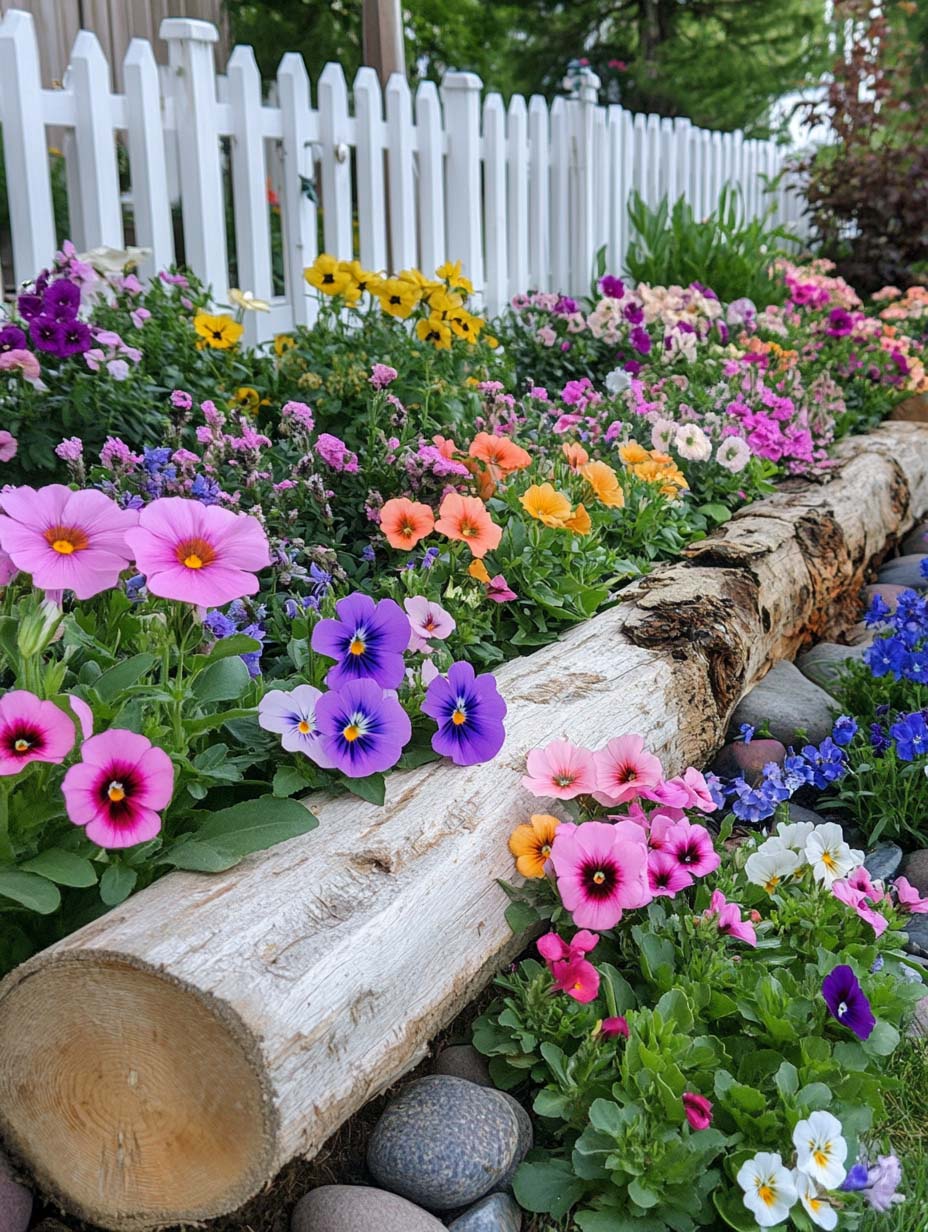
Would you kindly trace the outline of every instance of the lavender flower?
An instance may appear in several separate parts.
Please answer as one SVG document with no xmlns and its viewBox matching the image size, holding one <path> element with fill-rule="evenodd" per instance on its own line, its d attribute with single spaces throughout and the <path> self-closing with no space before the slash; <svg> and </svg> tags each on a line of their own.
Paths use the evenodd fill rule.
<svg viewBox="0 0 928 1232">
<path fill-rule="evenodd" d="M 385 598 L 376 603 L 369 596 L 354 592 L 336 603 L 337 619 L 322 619 L 313 629 L 311 643 L 314 651 L 337 661 L 326 676 L 326 683 L 335 688 L 353 681 L 369 679 L 386 689 L 398 687 L 404 679 L 403 655 L 409 639 L 409 624 L 405 613 L 393 600 Z"/>
</svg>

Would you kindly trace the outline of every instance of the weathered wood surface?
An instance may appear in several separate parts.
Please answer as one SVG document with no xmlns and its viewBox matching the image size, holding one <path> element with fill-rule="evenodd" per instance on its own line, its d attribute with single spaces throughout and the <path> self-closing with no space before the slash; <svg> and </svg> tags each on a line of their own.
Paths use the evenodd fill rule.
<svg viewBox="0 0 928 1232">
<path fill-rule="evenodd" d="M 310 800 L 321 827 L 214 877 L 175 873 L 21 967 L 0 986 L 0 1128 L 10 1148 L 34 1170 L 38 1183 L 71 1210 L 109 1229 L 132 1229 L 205 1218 L 237 1208 L 294 1155 L 312 1155 L 343 1120 L 423 1057 L 429 1040 L 520 946 L 510 935 L 496 879 L 513 873 L 505 838 L 538 804 L 519 785 L 527 751 L 560 735 L 597 747 L 616 734 L 639 731 L 672 771 L 705 760 L 722 739 L 731 708 L 775 660 L 793 654 L 810 635 L 830 633 L 855 621 L 854 596 L 869 568 L 928 508 L 928 428 L 894 423 L 841 446 L 839 463 L 825 484 L 798 483 L 743 512 L 680 563 L 668 566 L 623 593 L 623 603 L 571 631 L 559 643 L 500 668 L 498 677 L 509 706 L 507 745 L 494 764 L 466 769 L 436 764 L 389 777 L 387 807 L 376 808 L 349 796 Z"/>
</svg>

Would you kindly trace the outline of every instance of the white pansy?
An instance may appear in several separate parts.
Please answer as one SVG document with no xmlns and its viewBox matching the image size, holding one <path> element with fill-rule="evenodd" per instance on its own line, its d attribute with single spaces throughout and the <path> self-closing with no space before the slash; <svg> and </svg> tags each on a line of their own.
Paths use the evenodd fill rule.
<svg viewBox="0 0 928 1232">
<path fill-rule="evenodd" d="M 829 1232 L 837 1227 L 838 1214 L 814 1180 L 807 1175 L 797 1170 L 792 1174 L 800 1203 L 815 1225 Z"/>
<path fill-rule="evenodd" d="M 806 842 L 816 826 L 811 822 L 797 822 L 795 823 L 783 823 L 778 826 L 774 836 L 786 847 L 805 856 Z"/>
<path fill-rule="evenodd" d="M 830 888 L 836 880 L 847 877 L 854 869 L 863 863 L 864 856 L 862 852 L 851 849 L 844 839 L 841 827 L 835 823 L 827 823 L 816 826 L 806 841 L 805 852 L 806 859 L 812 867 L 815 880 Z"/>
<path fill-rule="evenodd" d="M 744 871 L 749 881 L 753 884 L 762 886 L 769 893 L 773 893 L 783 881 L 797 872 L 803 863 L 802 857 L 796 852 L 787 847 L 774 838 L 768 840 L 747 859 Z"/>
<path fill-rule="evenodd" d="M 839 1120 L 827 1111 L 820 1110 L 812 1113 L 808 1119 L 798 1122 L 793 1133 L 793 1142 L 797 1152 L 797 1168 L 826 1189 L 836 1189 L 846 1178 L 845 1162 L 848 1149 Z"/>
<path fill-rule="evenodd" d="M 606 375 L 604 383 L 607 390 L 612 396 L 616 396 L 628 389 L 631 383 L 631 378 L 628 372 L 620 368 L 615 368 Z"/>
<path fill-rule="evenodd" d="M 786 1220 L 790 1209 L 797 1201 L 798 1196 L 792 1173 L 783 1166 L 781 1156 L 777 1153 L 766 1153 L 762 1152 L 743 1164 L 737 1175 L 737 1182 L 744 1192 L 744 1203 L 760 1227 L 772 1227 Z"/>
</svg>

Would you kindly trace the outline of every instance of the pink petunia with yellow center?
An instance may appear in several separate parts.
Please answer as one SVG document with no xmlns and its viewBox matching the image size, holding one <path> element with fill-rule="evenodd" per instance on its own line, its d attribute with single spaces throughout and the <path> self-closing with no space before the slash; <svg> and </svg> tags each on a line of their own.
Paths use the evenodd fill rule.
<svg viewBox="0 0 928 1232">
<path fill-rule="evenodd" d="M 66 713 L 52 702 L 42 700 L 26 690 L 11 690 L 0 697 L 0 776 L 15 775 L 32 762 L 60 763 L 72 748 L 75 740 L 75 725 Z"/>
<path fill-rule="evenodd" d="M 171 760 L 166 753 L 141 735 L 122 729 L 113 729 L 84 741 L 81 750 L 82 760 L 67 771 L 62 784 L 68 817 L 76 825 L 84 827 L 88 838 L 101 847 L 111 849 L 126 848 L 154 838 L 161 830 L 160 811 L 168 805 L 173 794 L 174 772 Z"/>
</svg>

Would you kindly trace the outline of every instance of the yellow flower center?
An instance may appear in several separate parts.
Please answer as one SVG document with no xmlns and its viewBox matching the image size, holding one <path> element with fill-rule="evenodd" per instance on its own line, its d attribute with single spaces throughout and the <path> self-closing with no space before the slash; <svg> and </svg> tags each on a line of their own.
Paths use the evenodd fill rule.
<svg viewBox="0 0 928 1232">
<path fill-rule="evenodd" d="M 812 1158 L 819 1167 L 825 1167 L 829 1161 L 830 1142 L 823 1148 L 817 1148 L 812 1151 Z"/>
<path fill-rule="evenodd" d="M 358 739 L 361 734 L 360 726 L 352 722 L 343 729 L 343 736 L 347 741 L 352 742 Z"/>
<path fill-rule="evenodd" d="M 44 534 L 46 541 L 56 553 L 63 555 L 70 555 L 77 551 L 85 549 L 89 546 L 87 535 L 77 527 L 59 526 L 50 527 Z"/>
<path fill-rule="evenodd" d="M 193 569 L 201 569 L 203 566 L 203 562 L 199 555 L 192 553 L 185 557 L 183 564 L 187 567 Z"/>
<path fill-rule="evenodd" d="M 463 538 L 467 539 L 478 534 L 478 529 L 475 525 L 468 522 L 462 522 L 460 526 L 460 533 Z"/>
<path fill-rule="evenodd" d="M 300 734 L 308 734 L 312 731 L 310 724 L 304 719 L 299 722 L 297 726 Z"/>
<path fill-rule="evenodd" d="M 74 552 L 74 545 L 69 540 L 59 539 L 53 542 L 52 546 L 55 551 L 66 556 Z"/>
<path fill-rule="evenodd" d="M 452 717 L 452 721 L 454 725 L 459 726 L 465 723 L 466 719 L 466 714 L 464 710 L 459 707 L 454 710 Z"/>
<path fill-rule="evenodd" d="M 176 559 L 187 568 L 193 570 L 200 570 L 211 564 L 216 558 L 216 554 L 210 543 L 199 537 L 194 537 L 178 544 L 175 551 Z"/>
<path fill-rule="evenodd" d="M 109 786 L 108 791 L 108 798 L 113 802 L 120 802 L 125 799 L 126 794 L 123 785 L 117 781 L 112 781 Z"/>
<path fill-rule="evenodd" d="M 366 649 L 366 645 L 360 636 L 356 635 L 352 640 L 349 646 L 349 652 L 353 655 L 357 656 L 363 654 Z"/>
<path fill-rule="evenodd" d="M 822 862 L 829 871 L 834 871 L 837 867 L 837 863 L 831 852 L 826 850 L 822 854 L 821 858 Z"/>
<path fill-rule="evenodd" d="M 758 1191 L 759 1198 L 768 1206 L 773 1205 L 776 1201 L 776 1193 L 770 1186 L 765 1183 L 759 1186 Z"/>
<path fill-rule="evenodd" d="M 14 746 L 15 751 L 19 753 L 23 753 L 29 750 L 31 746 L 31 742 L 24 738 L 20 738 L 15 741 Z"/>
<path fill-rule="evenodd" d="M 764 885 L 765 890 L 769 893 L 771 893 L 778 887 L 781 878 L 777 875 L 772 875 Z"/>
<path fill-rule="evenodd" d="M 551 849 L 551 845 L 546 843 L 541 846 L 541 854 L 546 857 L 550 856 Z"/>
<path fill-rule="evenodd" d="M 592 879 L 595 885 L 602 885 L 606 879 L 605 873 L 598 869 L 594 874 Z"/>
</svg>

